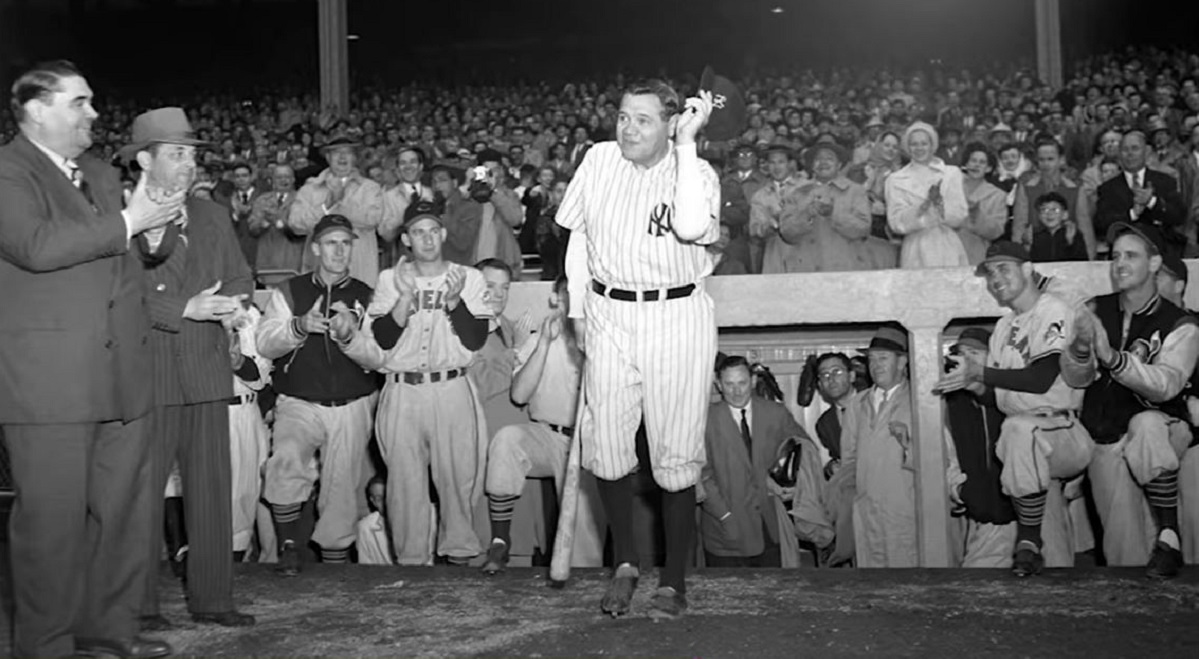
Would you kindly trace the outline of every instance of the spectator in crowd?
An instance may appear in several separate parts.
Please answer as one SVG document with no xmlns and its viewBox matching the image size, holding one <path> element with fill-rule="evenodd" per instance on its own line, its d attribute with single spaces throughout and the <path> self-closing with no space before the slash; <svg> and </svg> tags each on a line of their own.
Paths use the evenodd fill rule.
<svg viewBox="0 0 1199 659">
<path fill-rule="evenodd" d="M 1088 260 L 1086 247 L 1078 229 L 1069 216 L 1069 201 L 1055 190 L 1038 196 L 1035 203 L 1037 222 L 1034 226 L 1030 254 L 1032 262 L 1071 261 L 1083 261 Z"/>
<path fill-rule="evenodd" d="M 751 368 L 743 356 L 727 356 L 717 369 L 717 386 L 722 398 L 709 408 L 705 437 L 706 460 L 701 477 L 704 494 L 701 533 L 707 567 L 781 567 L 780 533 L 794 533 L 790 527 L 781 528 L 770 497 L 786 502 L 794 499 L 794 488 L 781 488 L 768 474 L 784 441 L 806 439 L 806 434 L 782 404 L 753 396 Z"/>
<path fill-rule="evenodd" d="M 374 287 L 378 274 L 378 244 L 375 233 L 383 220 L 385 209 L 381 187 L 361 174 L 357 166 L 357 148 L 361 145 L 349 137 L 339 136 L 324 144 L 323 151 L 330 165 L 316 177 L 306 182 L 296 195 L 287 223 L 298 235 L 308 235 L 322 218 L 331 214 L 340 215 L 350 220 L 355 230 L 350 276 L 370 286 Z"/>
<path fill-rule="evenodd" d="M 228 189 L 217 188 L 214 192 L 214 200 L 227 208 L 232 219 L 234 231 L 247 264 L 254 265 L 257 261 L 257 238 L 250 229 L 250 219 L 256 200 L 267 193 L 266 189 L 257 183 L 252 166 L 246 162 L 236 162 L 230 169 L 232 186 Z"/>
<path fill-rule="evenodd" d="M 722 202 L 721 223 L 728 226 L 730 230 L 730 244 L 725 250 L 727 258 L 740 261 L 748 272 L 758 272 L 752 268 L 754 263 L 761 262 L 762 245 L 759 239 L 750 237 L 748 230 L 750 215 L 750 199 L 769 181 L 759 168 L 757 152 L 753 146 L 743 144 L 736 147 L 732 154 L 732 166 L 727 174 L 721 179 L 721 196 Z M 753 258 L 753 254 L 757 255 L 757 262 Z"/>
<path fill-rule="evenodd" d="M 787 245 L 783 243 L 778 231 L 784 210 L 796 208 L 798 190 L 801 180 L 794 171 L 794 158 L 792 152 L 782 146 L 768 146 L 765 153 L 766 171 L 771 183 L 760 188 L 750 200 L 750 236 L 763 241 L 763 256 L 761 272 L 768 274 L 786 273 L 786 257 Z"/>
<path fill-rule="evenodd" d="M 968 265 L 968 256 L 956 230 L 965 223 L 968 210 L 964 194 L 961 170 L 936 158 L 937 132 L 927 123 L 916 122 L 904 132 L 903 149 L 913 160 L 886 180 L 886 197 L 888 222 L 892 231 L 904 237 L 899 262 L 901 268 L 946 267 Z"/>
<path fill-rule="evenodd" d="M 1172 164 L 1178 172 L 1182 201 L 1186 210 L 1186 216 L 1182 231 L 1187 240 L 1186 257 L 1199 256 L 1199 120 L 1192 125 L 1189 134 L 1189 149 Z"/>
<path fill-rule="evenodd" d="M 842 423 L 854 393 L 852 366 L 848 357 L 844 353 L 824 353 L 816 358 L 816 383 L 817 389 L 829 408 L 817 419 L 816 429 L 818 438 L 830 457 L 823 468 L 826 479 L 832 475 L 841 463 L 841 444 Z"/>
<path fill-rule="evenodd" d="M 942 125 L 940 132 L 941 142 L 935 155 L 947 164 L 957 166 L 964 165 L 962 139 L 962 132 L 959 126 L 953 125 Z"/>
<path fill-rule="evenodd" d="M 480 215 L 479 228 L 473 263 L 495 257 L 510 266 L 513 279 L 519 281 L 523 270 L 523 259 L 514 233 L 525 219 L 519 196 L 508 186 L 508 177 L 503 164 L 503 156 L 497 151 L 489 149 L 477 155 L 476 179 L 472 181 L 470 193 Z"/>
<path fill-rule="evenodd" d="M 1047 193 L 1055 193 L 1066 200 L 1067 220 L 1082 239 L 1088 259 L 1098 251 L 1092 220 L 1092 212 L 1079 185 L 1065 175 L 1064 169 L 1066 165 L 1062 144 L 1051 138 L 1043 138 L 1036 143 L 1037 169 L 1017 186 L 1013 209 L 1012 240 L 1030 249 L 1036 235 L 1042 228 L 1038 222 L 1038 200 Z"/>
<path fill-rule="evenodd" d="M 1014 312 L 1001 317 L 991 338 L 986 362 L 979 361 L 977 352 L 951 358 L 952 366 L 936 387 L 944 394 L 964 389 L 980 395 L 993 390 L 998 408 L 1005 416 L 995 454 L 1003 465 L 1001 480 L 1004 492 L 1011 497 L 1018 522 L 1012 572 L 1020 578 L 1039 574 L 1046 563 L 1051 567 L 1073 566 L 1074 554 L 1061 483 L 1084 472 L 1091 459 L 1091 440 L 1085 429 L 1073 420 L 1082 403 L 1082 392 L 1062 377 L 1059 361 L 1076 310 L 1069 302 L 1036 286 L 1035 272 L 1024 247 L 1010 241 L 998 241 L 989 248 L 986 259 L 976 268 L 996 302 Z"/>
<path fill-rule="evenodd" d="M 477 390 L 465 371 L 486 340 L 491 310 L 486 301 L 486 283 L 479 271 L 444 260 L 441 247 L 446 235 L 437 206 L 422 201 L 408 207 L 402 239 L 413 259 L 402 258 L 393 269 L 384 270 L 362 327 L 352 332 L 344 352 L 363 368 L 384 373 L 385 382 L 376 419 L 376 436 L 388 467 L 387 510 L 399 565 L 430 565 L 437 554 L 453 565 L 465 565 L 482 551 L 473 523 L 473 508 L 482 495 L 486 444 L 486 426 Z M 432 529 L 433 508 L 429 496 L 430 472 L 439 498 L 438 529 Z"/>
<path fill-rule="evenodd" d="M 524 209 L 524 219 L 520 229 L 518 241 L 522 254 L 537 253 L 536 238 L 537 221 L 542 211 L 549 204 L 550 190 L 557 174 L 552 168 L 546 167 L 535 168 L 530 165 L 522 166 L 522 176 L 528 179 L 522 178 L 522 187 L 514 190 L 520 199 Z"/>
<path fill-rule="evenodd" d="M 1121 175 L 1101 185 L 1099 189 L 1096 230 L 1107 231 L 1117 223 L 1127 221 L 1154 225 L 1160 230 L 1170 250 L 1181 250 L 1186 240 L 1181 233 L 1186 215 L 1176 180 L 1171 176 L 1147 166 L 1147 146 L 1144 134 L 1135 131 L 1124 135 L 1120 149 Z"/>
<path fill-rule="evenodd" d="M 947 443 L 948 461 L 947 482 L 954 513 L 964 518 L 966 529 L 960 548 L 962 552 L 961 566 L 969 568 L 1010 568 L 1016 541 L 1015 513 L 1010 499 L 1003 491 L 1001 477 L 1003 465 L 998 459 L 996 447 L 1004 417 L 990 397 L 963 389 L 944 394 L 948 432 L 952 441 Z M 986 362 L 992 333 L 982 328 L 970 327 L 962 330 L 949 353 L 982 363 Z"/>
<path fill-rule="evenodd" d="M 378 232 L 385 246 L 384 250 L 387 256 L 384 262 L 389 265 L 395 261 L 401 251 L 394 246 L 402 227 L 404 212 L 415 200 L 434 201 L 434 190 L 423 182 L 428 151 L 416 146 L 402 146 L 396 154 L 397 162 L 396 172 L 399 180 L 398 184 L 383 192 L 384 212 Z"/>
<path fill-rule="evenodd" d="M 1006 142 L 995 148 L 999 166 L 994 176 L 993 181 L 996 186 L 1005 191 L 1009 208 L 1014 206 L 1017 185 L 1032 171 L 1033 167 L 1018 144 Z"/>
<path fill-rule="evenodd" d="M 255 617 L 236 611 L 233 595 L 232 572 L 231 468 L 229 400 L 233 395 L 234 376 L 229 359 L 215 359 L 211 349 L 228 345 L 227 327 L 253 290 L 253 280 L 225 211 L 212 201 L 188 198 L 180 222 L 142 236 L 147 294 L 146 305 L 153 327 L 147 346 L 154 359 L 155 408 L 150 418 L 155 439 L 151 444 L 149 465 L 152 491 L 162 493 L 176 459 L 183 479 L 184 514 L 189 547 L 185 585 L 191 618 L 197 622 L 225 626 L 253 626 Z M 143 113 L 134 120 L 132 143 L 122 150 L 123 157 L 135 157 L 149 188 L 165 194 L 189 189 L 193 183 L 198 142 L 182 109 L 160 108 Z M 143 629 L 162 630 L 174 627 L 160 612 L 157 570 L 147 570 L 144 576 L 141 616 Z M 155 497 L 151 517 L 151 537 L 142 554 L 149 565 L 157 565 L 162 551 L 163 497 Z"/>
<path fill-rule="evenodd" d="M 386 506 L 386 478 L 379 476 L 373 476 L 366 486 L 366 496 L 369 513 L 356 523 L 356 545 L 359 564 L 374 565 L 390 565 L 394 564 L 389 531 L 387 527 Z"/>
<path fill-rule="evenodd" d="M 778 219 L 778 232 L 783 244 L 778 247 L 776 254 L 782 258 L 782 272 L 806 272 L 868 270 L 878 268 L 866 243 L 871 227 L 868 198 L 864 187 L 839 174 L 848 154 L 833 141 L 822 141 L 813 145 L 804 153 L 805 167 L 813 178 L 799 185 Z"/>
<path fill-rule="evenodd" d="M 1147 564 L 1147 576 L 1158 580 L 1175 577 L 1183 566 L 1178 515 L 1178 474 L 1181 459 L 1191 442 L 1190 417 L 1182 391 L 1192 376 L 1199 353 L 1199 330 L 1193 317 L 1158 295 L 1156 276 L 1166 255 L 1174 260 L 1160 228 L 1150 223 L 1127 221 L 1113 225 L 1111 275 L 1114 293 L 1093 299 L 1094 311 L 1081 310 L 1073 326 L 1071 343 L 1061 359 L 1063 373 L 1071 385 L 1087 388 L 1081 419 L 1096 441 L 1095 456 L 1089 472 L 1095 506 L 1104 527 L 1103 550 L 1109 565 Z M 1146 503 L 1151 514 L 1146 520 Z"/>
<path fill-rule="evenodd" d="M 564 273 L 565 254 L 571 232 L 557 224 L 555 217 L 565 196 L 569 181 L 565 176 L 558 175 L 553 181 L 549 194 L 547 205 L 543 208 L 537 220 L 535 235 L 537 251 L 541 259 L 542 269 L 542 280 L 555 279 Z"/>
<path fill-rule="evenodd" d="M 885 184 L 888 177 L 903 166 L 900 147 L 900 138 L 898 134 L 889 131 L 882 134 L 871 150 L 865 162 L 854 165 L 848 168 L 846 175 L 850 180 L 861 184 L 866 188 L 871 205 L 872 227 L 872 235 L 878 238 L 889 238 L 887 223 Z"/>
<path fill-rule="evenodd" d="M 1096 141 L 1095 154 L 1088 162 L 1080 177 L 1080 196 L 1085 197 L 1088 207 L 1098 213 L 1098 187 L 1107 180 L 1102 171 L 1104 162 L 1114 162 L 1118 164 L 1120 155 L 1120 147 L 1123 137 L 1122 133 L 1113 129 L 1106 129 L 1097 136 Z M 1097 233 L 1096 238 L 1103 237 L 1103 233 Z"/>
<path fill-rule="evenodd" d="M 311 538 L 320 548 L 322 562 L 345 563 L 355 538 L 363 483 L 371 476 L 365 470 L 378 384 L 376 375 L 364 372 L 345 354 L 345 318 L 371 301 L 371 288 L 350 275 L 356 229 L 346 217 L 328 214 L 313 228 L 310 248 L 317 260 L 317 270 L 290 278 L 272 291 L 255 338 L 259 354 L 274 361 L 273 386 L 278 395 L 275 410 L 273 451 L 265 467 L 263 498 L 269 503 L 276 528 L 279 551 L 278 573 L 293 577 L 301 572 L 301 549 L 309 539 L 302 537 L 301 513 L 319 479 L 320 489 L 316 504 L 319 516 Z"/>
<path fill-rule="evenodd" d="M 273 271 L 288 271 L 298 274 L 302 268 L 305 239 L 294 232 L 288 222 L 292 205 L 295 200 L 295 173 L 289 165 L 274 165 L 272 169 L 272 191 L 255 197 L 248 224 L 249 234 L 256 239 L 256 272 Z"/>
<path fill-rule="evenodd" d="M 996 158 L 984 144 L 976 142 L 968 145 L 962 151 L 963 188 L 967 205 L 967 219 L 958 231 L 959 237 L 965 249 L 970 265 L 976 265 L 982 261 L 991 242 L 1001 237 L 1006 227 L 1007 214 L 1006 193 L 988 181 L 996 167 Z"/>
<path fill-rule="evenodd" d="M 0 283 L 21 312 L 0 315 L 0 331 L 22 340 L 0 342 L 0 423 L 16 491 L 7 538 L 11 562 L 12 646 L 15 656 L 67 656 L 79 652 L 147 657 L 168 656 L 172 649 L 167 643 L 138 636 L 136 615 L 147 573 L 157 573 L 158 560 L 146 561 L 153 499 L 162 500 L 163 488 L 154 489 L 149 474 L 150 422 L 154 386 L 152 356 L 143 348 L 151 329 L 145 314 L 141 268 L 128 239 L 176 220 L 184 204 L 184 191 L 152 201 L 143 177 L 122 210 L 120 179 L 114 169 L 86 153 L 93 142 L 93 126 L 98 117 L 90 86 L 74 64 L 62 60 L 39 64 L 18 76 L 10 89 L 17 136 L 0 149 Z"/>
<path fill-rule="evenodd" d="M 911 455 L 911 396 L 908 381 L 908 341 L 906 332 L 886 325 L 876 332 L 867 349 L 873 387 L 857 393 L 848 406 L 841 437 L 842 464 L 828 484 L 826 505 L 836 522 L 837 546 L 829 561 L 834 565 L 852 558 L 857 567 L 913 567 L 918 564 L 916 538 L 915 497 L 915 475 Z M 852 533 L 847 535 L 846 519 L 852 519 Z"/>
<path fill-rule="evenodd" d="M 731 241 L 731 229 L 725 224 L 721 222 L 720 231 L 720 237 L 714 242 L 706 247 L 713 260 L 713 267 L 712 276 L 742 275 L 748 274 L 743 263 L 737 260 L 728 258 L 727 251 Z"/>
</svg>

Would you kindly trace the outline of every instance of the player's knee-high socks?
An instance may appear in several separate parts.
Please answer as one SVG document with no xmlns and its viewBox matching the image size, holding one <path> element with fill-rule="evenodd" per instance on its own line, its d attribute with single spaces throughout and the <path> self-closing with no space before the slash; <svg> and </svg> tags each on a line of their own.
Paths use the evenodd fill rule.
<svg viewBox="0 0 1199 659">
<path fill-rule="evenodd" d="M 275 504 L 270 504 L 273 519 L 274 519 L 279 547 L 282 548 L 284 542 L 290 540 L 296 545 L 300 545 L 299 537 L 301 533 L 300 522 L 303 503 L 285 504 Z"/>
<path fill-rule="evenodd" d="M 619 566 L 624 563 L 639 566 L 639 557 L 633 530 L 633 514 L 634 480 L 637 474 L 630 474 L 613 481 L 597 479 L 599 493 L 609 524 L 613 539 L 614 565 Z"/>
<path fill-rule="evenodd" d="M 1047 492 L 1042 492 L 1013 499 L 1017 520 L 1017 545 L 1025 541 L 1032 542 L 1039 551 L 1043 544 L 1041 533 L 1041 528 L 1047 497 Z"/>
<path fill-rule="evenodd" d="M 489 512 L 492 539 L 499 539 L 510 546 L 510 530 L 515 506 L 520 497 L 519 495 L 511 496 L 496 495 L 488 494 Z"/>
<path fill-rule="evenodd" d="M 685 593 L 685 573 L 694 542 L 696 506 L 695 487 L 693 486 L 678 492 L 663 492 L 662 499 L 663 520 L 665 529 L 665 564 L 660 576 L 660 586 L 671 586 L 680 594 Z"/>
<path fill-rule="evenodd" d="M 1144 490 L 1155 522 L 1159 533 L 1168 530 L 1173 531 L 1176 538 L 1178 531 L 1178 508 L 1179 496 L 1178 471 L 1163 473 L 1145 485 Z"/>
<path fill-rule="evenodd" d="M 339 549 L 333 549 L 322 547 L 320 551 L 321 555 L 321 560 L 323 563 L 336 564 L 342 564 L 347 563 L 350 550 L 350 547 Z"/>
</svg>

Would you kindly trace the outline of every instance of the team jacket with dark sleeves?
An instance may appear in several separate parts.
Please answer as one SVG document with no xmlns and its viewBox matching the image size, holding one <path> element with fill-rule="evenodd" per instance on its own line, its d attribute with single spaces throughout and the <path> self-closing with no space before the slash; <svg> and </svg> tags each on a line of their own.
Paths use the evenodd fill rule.
<svg viewBox="0 0 1199 659">
<path fill-rule="evenodd" d="M 253 294 L 252 277 L 226 212 L 214 202 L 190 197 L 186 202 L 187 222 L 181 233 L 175 225 L 170 227 L 156 253 L 143 260 L 146 271 L 147 303 L 152 325 L 149 344 L 154 358 L 154 387 L 157 405 L 193 404 L 227 399 L 233 395 L 233 374 L 228 355 L 228 336 L 219 322 L 194 322 L 183 317 L 188 300 L 220 280 L 222 285 L 217 294 L 226 295 Z M 138 238 L 145 253 L 144 234 Z"/>
<path fill-rule="evenodd" d="M 1093 299 L 1095 311 L 1107 334 L 1112 348 L 1119 351 L 1111 369 L 1094 368 L 1094 354 L 1081 359 L 1070 350 L 1068 359 L 1063 360 L 1063 375 L 1071 386 L 1082 386 L 1094 379 L 1086 391 L 1081 420 L 1097 444 L 1116 443 L 1127 430 L 1131 417 L 1140 412 L 1153 409 L 1179 419 L 1188 419 L 1185 401 L 1181 394 L 1194 369 L 1199 339 L 1195 317 L 1157 295 L 1131 316 L 1126 334 L 1123 325 L 1123 314 L 1117 292 Z"/>
<path fill-rule="evenodd" d="M 959 493 L 968 517 L 976 522 L 1001 525 L 1009 523 L 1016 518 L 1010 498 L 1003 494 L 1000 476 L 1003 466 L 996 456 L 995 449 L 1004 417 L 992 400 L 988 405 L 969 392 L 959 391 L 945 395 L 948 423 L 961 471 L 967 477 Z"/>
<path fill-rule="evenodd" d="M 272 293 L 257 334 L 257 344 L 260 354 L 274 360 L 272 379 L 274 389 L 280 394 L 315 402 L 349 401 L 373 393 L 378 387 L 378 375 L 365 370 L 351 360 L 329 334 L 303 335 L 298 328 L 297 318 L 307 313 L 320 297 L 323 310 L 328 317 L 330 305 L 340 301 L 351 309 L 364 309 L 370 301 L 373 291 L 366 283 L 348 276 L 327 287 L 314 272 L 299 275 L 288 280 Z"/>
</svg>

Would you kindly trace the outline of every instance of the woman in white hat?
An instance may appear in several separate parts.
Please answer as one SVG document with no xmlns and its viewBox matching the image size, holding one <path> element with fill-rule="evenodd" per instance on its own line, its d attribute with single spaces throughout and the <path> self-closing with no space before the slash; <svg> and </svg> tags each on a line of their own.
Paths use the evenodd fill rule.
<svg viewBox="0 0 1199 659">
<path fill-rule="evenodd" d="M 887 178 L 885 186 L 888 224 L 893 233 L 904 236 L 899 262 L 901 268 L 953 267 L 970 265 L 967 253 L 956 231 L 967 220 L 968 208 L 963 189 L 962 173 L 958 168 L 947 164 L 935 156 L 939 139 L 934 128 L 925 122 L 914 122 L 904 133 L 901 146 L 911 159 L 907 165 Z"/>
</svg>

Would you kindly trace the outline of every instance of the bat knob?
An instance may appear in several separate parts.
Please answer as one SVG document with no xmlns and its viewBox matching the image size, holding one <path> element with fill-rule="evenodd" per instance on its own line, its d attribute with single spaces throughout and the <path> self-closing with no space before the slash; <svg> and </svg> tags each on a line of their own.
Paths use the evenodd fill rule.
<svg viewBox="0 0 1199 659">
<path fill-rule="evenodd" d="M 566 585 L 566 580 L 562 580 L 550 579 L 548 583 L 549 587 L 553 589 L 560 590 L 564 589 Z"/>
</svg>

